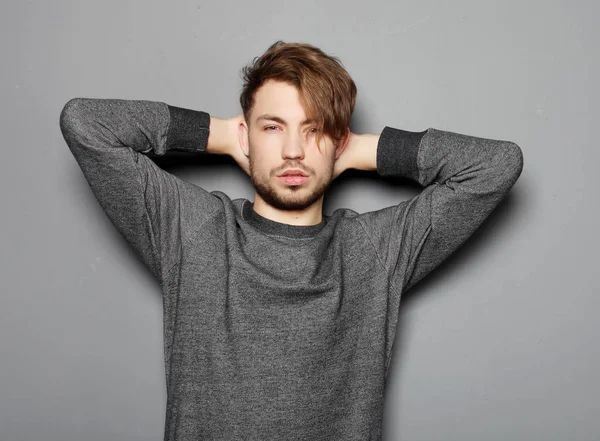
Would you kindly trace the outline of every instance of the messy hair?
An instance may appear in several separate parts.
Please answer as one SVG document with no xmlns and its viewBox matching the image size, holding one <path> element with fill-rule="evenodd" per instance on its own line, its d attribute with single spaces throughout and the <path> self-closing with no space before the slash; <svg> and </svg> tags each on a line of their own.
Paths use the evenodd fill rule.
<svg viewBox="0 0 600 441">
<path fill-rule="evenodd" d="M 248 125 L 256 91 L 269 79 L 285 82 L 297 88 L 301 102 L 307 117 L 316 121 L 318 127 L 317 140 L 318 145 L 324 135 L 328 135 L 336 146 L 344 138 L 356 103 L 357 88 L 354 82 L 337 57 L 325 54 L 321 49 L 307 43 L 286 43 L 280 40 L 274 43 L 259 57 L 255 57 L 253 61 L 242 69 L 243 86 L 239 101 Z"/>
</svg>

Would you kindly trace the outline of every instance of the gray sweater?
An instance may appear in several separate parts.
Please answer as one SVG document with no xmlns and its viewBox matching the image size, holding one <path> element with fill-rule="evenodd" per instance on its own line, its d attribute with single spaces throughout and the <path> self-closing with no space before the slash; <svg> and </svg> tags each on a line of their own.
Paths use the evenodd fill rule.
<svg viewBox="0 0 600 441">
<path fill-rule="evenodd" d="M 385 126 L 377 147 L 377 172 L 380 176 L 410 178 L 424 187 L 419 195 L 393 206 L 363 213 L 339 208 L 314 226 L 295 226 L 272 221 L 253 212 L 253 202 L 242 198 L 232 200 L 221 191 L 209 192 L 158 167 L 151 157 L 175 150 L 206 154 L 211 115 L 205 112 L 171 106 L 157 101 L 75 98 L 66 103 L 60 116 L 60 127 L 67 144 L 103 210 L 160 283 L 163 295 L 167 406 L 164 440 L 266 440 L 355 441 L 380 440 L 385 385 L 396 329 L 401 295 L 422 279 L 466 241 L 507 194 L 522 172 L 523 160 L 519 146 L 512 142 L 474 137 L 430 128 L 423 132 L 410 132 Z"/>
</svg>

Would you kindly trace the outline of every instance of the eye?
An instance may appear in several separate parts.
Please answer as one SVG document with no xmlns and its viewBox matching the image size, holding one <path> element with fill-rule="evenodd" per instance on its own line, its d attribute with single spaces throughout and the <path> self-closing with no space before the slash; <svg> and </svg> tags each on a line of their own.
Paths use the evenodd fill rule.
<svg viewBox="0 0 600 441">
<path fill-rule="evenodd" d="M 277 126 L 268 126 L 264 128 L 266 129 L 264 130 L 270 131 L 271 128 L 277 129 Z"/>
</svg>

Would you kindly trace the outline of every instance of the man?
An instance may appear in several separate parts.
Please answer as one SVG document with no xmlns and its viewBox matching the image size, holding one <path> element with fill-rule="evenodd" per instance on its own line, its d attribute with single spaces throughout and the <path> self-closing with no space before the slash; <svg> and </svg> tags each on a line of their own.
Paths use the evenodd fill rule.
<svg viewBox="0 0 600 441">
<path fill-rule="evenodd" d="M 357 89 L 339 61 L 311 45 L 277 42 L 245 69 L 245 85 L 240 99 L 243 115 L 228 119 L 152 101 L 74 98 L 65 105 L 60 118 L 61 131 L 101 207 L 160 282 L 163 294 L 167 405 L 165 440 L 380 440 L 385 385 L 397 321 L 400 297 L 464 243 L 507 194 L 523 170 L 522 152 L 515 143 L 474 137 L 431 128 L 417 133 L 386 126 L 379 135 L 359 135 L 348 131 Z M 425 187 L 418 196 L 394 206 L 364 213 L 338 208 L 329 217 L 322 213 L 323 198 L 330 181 L 348 169 L 375 170 L 380 176 L 411 178 Z M 162 155 L 171 150 L 230 155 L 251 177 L 255 191 L 254 202 L 241 198 L 232 200 L 220 191 L 209 192 L 159 168 L 148 155 Z"/>
</svg>

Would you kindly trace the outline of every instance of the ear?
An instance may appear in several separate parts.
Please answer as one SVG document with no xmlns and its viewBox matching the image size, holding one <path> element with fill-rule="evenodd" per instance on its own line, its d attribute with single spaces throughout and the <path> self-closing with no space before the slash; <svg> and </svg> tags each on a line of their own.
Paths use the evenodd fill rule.
<svg viewBox="0 0 600 441">
<path fill-rule="evenodd" d="M 343 139 L 341 140 L 336 148 L 335 153 L 335 160 L 336 158 L 336 161 L 346 148 L 349 140 L 350 138 L 350 130 L 348 126 L 346 129 L 346 133 Z"/>
<path fill-rule="evenodd" d="M 239 143 L 246 157 L 249 157 L 249 143 L 248 139 L 249 135 L 249 129 L 244 119 L 238 124 L 238 137 Z"/>
</svg>

